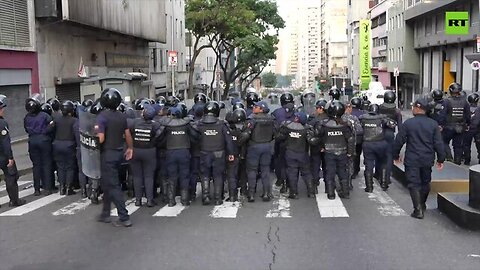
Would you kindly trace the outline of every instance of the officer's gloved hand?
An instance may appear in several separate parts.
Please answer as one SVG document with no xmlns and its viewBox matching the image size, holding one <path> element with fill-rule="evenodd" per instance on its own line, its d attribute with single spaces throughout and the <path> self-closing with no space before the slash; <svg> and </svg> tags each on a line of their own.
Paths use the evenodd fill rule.
<svg viewBox="0 0 480 270">
<path fill-rule="evenodd" d="M 386 123 L 386 126 L 391 129 L 395 129 L 397 125 L 396 126 L 396 122 L 392 120 L 388 120 Z"/>
</svg>

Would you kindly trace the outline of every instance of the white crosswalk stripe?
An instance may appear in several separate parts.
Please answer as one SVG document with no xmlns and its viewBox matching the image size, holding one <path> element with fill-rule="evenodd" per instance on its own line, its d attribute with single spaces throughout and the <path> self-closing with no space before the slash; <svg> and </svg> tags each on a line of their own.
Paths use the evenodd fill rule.
<svg viewBox="0 0 480 270">
<path fill-rule="evenodd" d="M 73 215 L 82 210 L 84 210 L 91 204 L 91 200 L 88 198 L 83 198 L 83 199 L 68 205 L 52 213 L 52 215 L 56 216 L 63 215 Z"/>
<path fill-rule="evenodd" d="M 163 207 L 152 216 L 156 217 L 176 217 L 181 213 L 187 208 L 189 208 L 187 206 L 183 206 L 180 202 L 180 197 L 175 197 L 176 205 L 172 207 L 170 207 L 167 205 Z"/>
<path fill-rule="evenodd" d="M 23 198 L 34 194 L 34 190 L 33 187 L 31 187 L 24 190 L 19 191 L 19 198 Z M 1 197 L 0 198 L 0 205 L 8 203 L 10 200 L 10 199 L 7 194 L 7 196 Z"/>
<path fill-rule="evenodd" d="M 282 194 L 280 193 L 280 189 L 274 185 L 272 189 L 272 192 L 274 196 L 273 203 L 274 208 L 267 211 L 266 218 L 291 218 L 292 216 L 290 210 L 290 202 L 287 196 L 288 195 Z"/>
<path fill-rule="evenodd" d="M 210 217 L 217 218 L 236 218 L 238 210 L 239 210 L 241 206 L 241 202 L 228 202 L 224 201 L 222 205 L 216 206 L 213 209 L 210 214 Z"/>
<path fill-rule="evenodd" d="M 19 187 L 26 184 L 31 183 L 31 181 L 18 181 L 17 183 Z M 1 185 L 0 188 L 0 192 L 2 192 L 6 190 L 6 185 Z"/>
<path fill-rule="evenodd" d="M 333 200 L 329 200 L 324 192 L 325 186 L 324 181 L 320 181 L 318 188 L 319 192 L 316 196 L 317 205 L 321 218 L 332 218 L 349 217 L 349 215 L 341 200 L 336 193 L 336 198 Z"/>
<path fill-rule="evenodd" d="M 383 191 L 379 185 L 374 181 L 374 188 L 372 193 L 367 193 L 369 200 L 375 202 L 378 210 L 382 216 L 406 216 L 407 214 L 387 193 Z M 364 181 L 359 181 L 359 187 L 362 191 L 366 187 Z"/>
<path fill-rule="evenodd" d="M 140 207 L 136 206 L 135 207 L 135 203 L 136 199 L 130 199 L 125 202 L 126 208 L 128 212 L 129 216 L 130 215 L 136 212 Z M 115 208 L 111 210 L 111 216 L 118 216 L 118 213 L 116 208 Z M 146 203 L 146 198 L 142 198 L 142 203 Z"/>
<path fill-rule="evenodd" d="M 47 205 L 60 199 L 65 197 L 66 196 L 62 196 L 57 193 L 56 193 L 41 198 L 27 204 L 14 208 L 11 210 L 1 213 L 0 212 L 0 216 L 21 216 L 23 215 L 31 212 Z"/>
</svg>

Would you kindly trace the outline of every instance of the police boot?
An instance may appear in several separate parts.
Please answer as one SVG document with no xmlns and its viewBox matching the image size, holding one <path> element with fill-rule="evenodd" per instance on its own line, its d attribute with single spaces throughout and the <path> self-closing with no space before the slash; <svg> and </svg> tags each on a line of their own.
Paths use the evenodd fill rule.
<svg viewBox="0 0 480 270">
<path fill-rule="evenodd" d="M 176 192 L 176 188 L 175 185 L 170 183 L 168 187 L 168 206 L 171 207 L 175 206 L 176 205 L 175 196 Z"/>
<path fill-rule="evenodd" d="M 210 203 L 210 179 L 208 178 L 204 178 L 201 183 L 202 187 L 202 201 L 203 205 L 209 205 Z"/>
<path fill-rule="evenodd" d="M 330 183 L 326 183 L 326 188 L 327 198 L 330 200 L 334 200 L 336 196 L 335 193 L 335 189 L 334 185 Z"/>
<path fill-rule="evenodd" d="M 350 190 L 348 180 L 342 180 L 340 184 L 341 188 L 341 192 L 339 192 L 339 197 L 345 199 L 349 199 L 349 195 Z"/>
<path fill-rule="evenodd" d="M 196 189 L 194 188 L 192 189 L 190 189 L 189 192 L 189 197 L 190 201 L 195 201 L 196 197 Z"/>
<path fill-rule="evenodd" d="M 181 192 L 181 203 L 183 206 L 187 206 L 190 205 L 189 195 L 189 191 L 185 189 L 182 189 Z"/>
<path fill-rule="evenodd" d="M 307 192 L 307 196 L 310 198 L 315 198 L 315 195 L 316 187 L 314 187 L 313 181 L 311 179 L 306 181 Z"/>
<path fill-rule="evenodd" d="M 383 169 L 381 174 L 380 183 L 381 187 L 383 191 L 387 191 L 389 187 L 389 185 L 387 181 L 386 169 Z"/>
<path fill-rule="evenodd" d="M 11 200 L 9 203 L 9 207 L 17 207 L 25 204 L 26 202 L 26 200 L 22 199 L 17 199 L 15 200 Z"/>
<path fill-rule="evenodd" d="M 298 186 L 293 183 L 292 183 L 289 190 L 289 194 L 288 198 L 293 199 L 298 199 Z"/>
<path fill-rule="evenodd" d="M 161 193 L 161 201 L 164 203 L 168 203 L 168 187 L 169 185 L 167 180 L 165 178 L 162 182 Z"/>
<path fill-rule="evenodd" d="M 60 195 L 66 195 L 66 188 L 65 184 L 60 184 Z"/>
<path fill-rule="evenodd" d="M 427 207 L 426 206 L 426 201 L 427 201 L 430 190 L 429 186 L 428 189 L 424 190 L 422 190 L 420 194 L 421 194 L 421 204 L 423 212 L 425 213 Z"/>
<path fill-rule="evenodd" d="M 410 194 L 412 201 L 414 209 L 413 214 L 412 212 L 411 217 L 419 219 L 423 219 L 424 217 L 424 215 L 422 207 L 421 194 L 419 190 L 410 189 Z"/>
<path fill-rule="evenodd" d="M 284 183 L 285 181 L 281 179 L 277 179 L 275 183 L 275 184 L 277 187 L 281 187 Z"/>
<path fill-rule="evenodd" d="M 73 188 L 73 185 L 69 185 L 67 191 L 67 195 L 72 195 L 76 194 L 76 193 Z"/>
<path fill-rule="evenodd" d="M 253 187 L 249 187 L 248 190 L 248 202 L 255 202 L 255 188 Z"/>
<path fill-rule="evenodd" d="M 214 195 L 215 205 L 222 205 L 223 203 L 222 197 L 223 193 L 223 186 L 216 186 L 215 184 L 214 189 Z"/>
<path fill-rule="evenodd" d="M 365 184 L 366 186 L 364 190 L 368 193 L 372 193 L 373 191 L 373 175 L 369 173 L 365 173 Z"/>
<path fill-rule="evenodd" d="M 81 197 L 83 198 L 87 198 L 88 194 L 87 196 L 87 190 L 86 186 L 83 186 L 81 189 Z"/>
<path fill-rule="evenodd" d="M 229 200 L 230 202 L 234 202 L 238 201 L 238 190 L 236 189 L 230 189 L 229 192 Z"/>
<path fill-rule="evenodd" d="M 91 199 L 92 204 L 99 204 L 98 195 L 99 197 L 99 191 L 96 189 L 92 189 L 91 195 L 90 199 Z"/>
<path fill-rule="evenodd" d="M 281 185 L 280 193 L 287 193 L 288 191 L 288 186 L 285 180 L 284 180 Z"/>
<path fill-rule="evenodd" d="M 273 197 L 271 189 L 272 188 L 270 184 L 269 186 L 265 187 L 264 188 L 264 193 L 262 197 L 262 200 L 265 202 L 269 202 Z"/>
</svg>

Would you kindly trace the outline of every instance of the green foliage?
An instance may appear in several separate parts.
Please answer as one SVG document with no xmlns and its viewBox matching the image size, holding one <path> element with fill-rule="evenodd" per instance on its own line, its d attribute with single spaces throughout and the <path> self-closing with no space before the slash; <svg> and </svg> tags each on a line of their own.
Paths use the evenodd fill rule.
<svg viewBox="0 0 480 270">
<path fill-rule="evenodd" d="M 282 75 L 278 74 L 276 75 L 277 81 L 277 87 L 281 87 L 279 88 L 286 87 L 290 87 L 293 79 L 295 79 L 295 75 Z"/>
<path fill-rule="evenodd" d="M 276 75 L 272 72 L 267 72 L 269 73 L 265 73 L 262 77 L 262 82 L 263 86 L 267 87 L 268 88 L 272 88 L 276 86 L 277 84 L 277 80 Z"/>
</svg>

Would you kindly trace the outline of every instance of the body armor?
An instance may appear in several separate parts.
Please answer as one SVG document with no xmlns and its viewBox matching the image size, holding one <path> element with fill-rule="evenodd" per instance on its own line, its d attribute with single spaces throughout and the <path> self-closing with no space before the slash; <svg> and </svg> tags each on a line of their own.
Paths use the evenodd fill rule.
<svg viewBox="0 0 480 270">
<path fill-rule="evenodd" d="M 198 125 L 198 129 L 201 134 L 201 151 L 208 152 L 223 151 L 225 147 L 225 140 L 223 137 L 223 130 L 224 122 L 220 121 L 217 121 L 213 123 L 208 123 L 200 122 Z"/>
<path fill-rule="evenodd" d="M 299 123 L 293 122 L 289 122 L 286 126 L 286 127 L 288 131 L 286 143 L 286 149 L 296 152 L 300 152 L 301 153 L 307 151 L 307 137 L 308 129 L 303 125 Z"/>
<path fill-rule="evenodd" d="M 384 136 L 383 125 L 385 118 L 386 117 L 382 115 L 378 115 L 366 114 L 360 117 L 360 122 L 362 123 L 363 131 L 364 131 L 363 138 L 364 141 L 367 142 L 379 141 L 384 140 Z"/>
<path fill-rule="evenodd" d="M 251 137 L 251 141 L 258 144 L 261 143 L 268 143 L 272 141 L 273 140 L 274 130 L 274 118 L 269 115 L 264 114 L 262 115 L 255 115 L 251 118 L 254 120 L 254 126 Z"/>
<path fill-rule="evenodd" d="M 346 126 L 338 123 L 333 120 L 328 120 L 323 123 L 323 127 L 325 130 L 325 142 L 324 140 L 325 148 L 326 153 L 332 153 L 336 155 L 347 154 L 347 141 L 345 137 L 344 131 Z"/>
<path fill-rule="evenodd" d="M 463 124 L 464 122 L 464 108 L 467 102 L 464 97 L 453 97 L 449 99 L 449 100 L 451 108 L 448 114 L 447 121 L 448 124 Z"/>
<path fill-rule="evenodd" d="M 134 123 L 134 127 L 132 135 L 133 135 L 133 146 L 136 148 L 141 148 L 143 149 L 156 147 L 155 146 L 153 139 L 153 125 L 152 121 L 146 121 L 142 119 L 136 119 Z"/>
<path fill-rule="evenodd" d="M 166 149 L 168 150 L 185 149 L 189 149 L 190 147 L 189 126 L 189 122 L 183 119 L 171 119 L 165 123 L 166 135 Z"/>
</svg>

